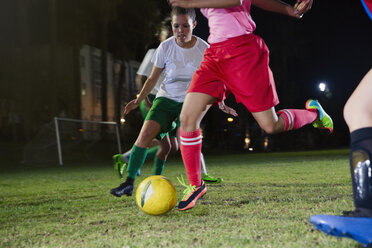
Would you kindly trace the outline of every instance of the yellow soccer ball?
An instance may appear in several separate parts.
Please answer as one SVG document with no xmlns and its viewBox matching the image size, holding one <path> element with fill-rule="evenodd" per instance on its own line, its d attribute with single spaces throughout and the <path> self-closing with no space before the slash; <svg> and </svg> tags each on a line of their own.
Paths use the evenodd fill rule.
<svg viewBox="0 0 372 248">
<path fill-rule="evenodd" d="M 160 215 L 164 214 L 168 212 L 175 207 L 177 200 L 177 193 L 175 188 L 173 184 L 167 178 L 163 176 L 155 175 L 156 176 L 151 176 L 143 180 L 138 187 L 136 193 L 136 200 L 137 204 L 142 211 L 148 214 L 153 215 Z"/>
</svg>

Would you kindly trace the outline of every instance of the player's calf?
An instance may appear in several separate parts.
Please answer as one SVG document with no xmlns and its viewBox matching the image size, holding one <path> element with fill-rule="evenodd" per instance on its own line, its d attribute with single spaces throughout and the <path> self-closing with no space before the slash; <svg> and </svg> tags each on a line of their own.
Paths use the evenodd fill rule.
<svg viewBox="0 0 372 248">
<path fill-rule="evenodd" d="M 372 167 L 371 163 L 372 145 L 372 127 L 355 130 L 355 131 L 350 134 L 351 140 L 350 167 L 353 190 L 353 194 L 354 202 L 356 210 L 352 211 L 344 212 L 344 215 L 349 216 L 357 216 L 372 217 Z"/>
</svg>

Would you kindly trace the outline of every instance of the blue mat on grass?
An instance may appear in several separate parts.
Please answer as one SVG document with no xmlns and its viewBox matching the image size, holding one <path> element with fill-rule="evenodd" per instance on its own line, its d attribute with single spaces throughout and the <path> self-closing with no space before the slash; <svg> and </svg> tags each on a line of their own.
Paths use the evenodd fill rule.
<svg viewBox="0 0 372 248">
<path fill-rule="evenodd" d="M 332 235 L 338 237 L 345 237 L 350 238 L 355 240 L 361 244 L 366 247 L 372 247 L 372 218 L 352 217 L 347 217 L 327 215 L 315 215 L 310 217 L 310 222 L 314 225 L 316 229 L 323 231 L 327 235 Z"/>
</svg>

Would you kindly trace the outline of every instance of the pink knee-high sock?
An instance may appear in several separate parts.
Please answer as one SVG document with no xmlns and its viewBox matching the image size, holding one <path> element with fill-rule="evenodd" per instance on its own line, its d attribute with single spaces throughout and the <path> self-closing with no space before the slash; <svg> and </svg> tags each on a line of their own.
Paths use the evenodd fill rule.
<svg viewBox="0 0 372 248">
<path fill-rule="evenodd" d="M 313 122 L 317 119 L 318 115 L 317 110 L 313 109 L 306 110 L 304 109 L 285 109 L 278 111 L 277 114 L 281 115 L 285 121 L 285 126 L 283 131 L 286 131 L 298 129 L 307 124 L 309 124 Z"/>
<path fill-rule="evenodd" d="M 202 144 L 202 140 L 199 129 L 191 132 L 186 132 L 180 129 L 180 139 L 181 141 L 180 148 L 188 179 L 191 185 L 194 185 L 198 187 L 201 185 L 201 171 L 200 162 L 201 164 L 200 156 Z"/>
</svg>

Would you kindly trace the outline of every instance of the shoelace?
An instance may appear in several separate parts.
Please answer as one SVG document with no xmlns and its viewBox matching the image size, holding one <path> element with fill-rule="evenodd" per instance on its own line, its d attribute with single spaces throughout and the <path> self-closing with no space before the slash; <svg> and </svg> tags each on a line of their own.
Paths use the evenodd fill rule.
<svg viewBox="0 0 372 248">
<path fill-rule="evenodd" d="M 196 186 L 194 185 L 189 184 L 187 185 L 184 180 L 183 176 L 181 174 L 181 178 L 177 177 L 177 179 L 181 185 L 185 187 L 186 188 L 183 192 L 184 196 L 183 196 L 182 200 L 186 199 L 189 194 L 193 192 L 196 188 Z"/>
</svg>

